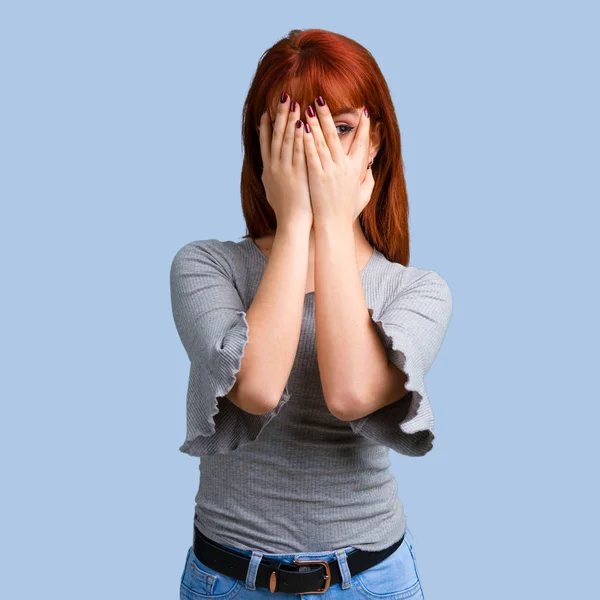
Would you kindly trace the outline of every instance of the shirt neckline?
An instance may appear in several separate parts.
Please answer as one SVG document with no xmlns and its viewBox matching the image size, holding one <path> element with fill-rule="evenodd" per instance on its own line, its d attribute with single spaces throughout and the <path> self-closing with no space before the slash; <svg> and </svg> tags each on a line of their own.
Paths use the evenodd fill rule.
<svg viewBox="0 0 600 600">
<path fill-rule="evenodd" d="M 376 260 L 380 253 L 375 246 L 373 247 L 373 251 L 370 258 L 365 265 L 359 272 L 362 281 L 363 277 Z M 251 237 L 245 238 L 249 245 L 253 247 L 254 251 L 259 254 L 262 258 L 263 262 L 263 268 L 265 267 L 268 261 L 268 258 L 257 245 Z M 305 297 L 315 296 L 315 290 L 312 291 L 307 293 L 306 292 Z"/>
</svg>

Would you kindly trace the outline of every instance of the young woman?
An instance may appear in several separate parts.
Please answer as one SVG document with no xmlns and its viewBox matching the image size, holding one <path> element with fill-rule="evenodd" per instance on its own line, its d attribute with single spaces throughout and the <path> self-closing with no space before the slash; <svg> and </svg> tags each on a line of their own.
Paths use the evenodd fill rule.
<svg viewBox="0 0 600 600">
<path fill-rule="evenodd" d="M 453 308 L 448 284 L 434 271 L 409 266 L 408 208 L 398 127 L 388 87 L 370 52 L 354 41 L 328 30 L 293 30 L 262 56 L 244 106 L 243 123 L 244 156 L 241 193 L 248 233 L 241 242 L 211 239 L 189 242 L 178 251 L 171 266 L 172 305 L 176 328 L 191 362 L 187 400 L 187 435 L 180 451 L 200 458 L 200 487 L 195 499 L 194 534 L 180 583 L 181 599 L 218 599 L 301 598 L 300 594 L 323 593 L 325 598 L 423 599 L 410 531 L 389 463 L 389 448 L 408 456 L 423 456 L 433 447 L 433 416 L 423 381 L 442 343 Z"/>
</svg>

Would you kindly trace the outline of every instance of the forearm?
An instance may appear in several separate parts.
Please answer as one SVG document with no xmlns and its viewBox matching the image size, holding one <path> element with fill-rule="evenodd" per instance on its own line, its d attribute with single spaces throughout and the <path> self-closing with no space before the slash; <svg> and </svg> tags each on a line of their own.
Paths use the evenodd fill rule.
<svg viewBox="0 0 600 600">
<path fill-rule="evenodd" d="M 330 411 L 341 419 L 347 420 L 364 413 L 364 409 L 358 404 L 368 402 L 369 397 L 379 397 L 386 392 L 389 381 L 389 368 L 385 350 L 372 324 L 362 287 L 352 226 L 329 223 L 315 223 L 315 235 L 316 255 L 315 262 L 316 344 L 319 369 L 325 400 Z"/>
<path fill-rule="evenodd" d="M 277 229 L 264 273 L 252 303 L 247 312 L 247 320 L 249 327 L 249 339 L 243 358 L 243 372 L 240 376 L 240 388 L 247 397 L 264 399 L 266 408 L 277 406 L 290 374 L 296 355 L 302 323 L 305 289 L 308 265 L 310 224 L 301 223 L 293 225 L 279 225 Z"/>
</svg>

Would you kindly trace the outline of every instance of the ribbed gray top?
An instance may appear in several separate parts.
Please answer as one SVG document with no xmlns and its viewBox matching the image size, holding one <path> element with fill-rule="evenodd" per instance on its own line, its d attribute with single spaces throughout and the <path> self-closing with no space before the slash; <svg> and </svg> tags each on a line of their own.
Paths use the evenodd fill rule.
<svg viewBox="0 0 600 600">
<path fill-rule="evenodd" d="M 224 397 L 233 388 L 250 331 L 245 317 L 268 261 L 250 237 L 238 242 L 212 239 L 189 242 L 175 254 L 170 273 L 172 307 L 176 328 L 191 363 L 187 396 L 187 434 L 180 451 L 200 458 L 200 482 L 193 521 L 203 534 L 222 544 L 269 553 L 321 552 L 351 546 L 371 552 L 383 549 L 401 538 L 405 527 L 405 514 L 390 467 L 389 448 L 403 455 L 422 456 L 432 449 L 434 419 L 423 380 L 441 346 L 452 313 L 452 295 L 446 282 L 437 272 L 391 262 L 377 248 L 360 274 L 369 313 L 390 360 L 406 373 L 410 404 L 408 413 L 399 401 L 355 421 L 342 422 L 330 413 L 324 401 L 316 357 L 314 292 L 306 294 L 302 327 L 295 361 L 285 390 L 276 408 L 264 415 L 250 415 Z"/>
</svg>

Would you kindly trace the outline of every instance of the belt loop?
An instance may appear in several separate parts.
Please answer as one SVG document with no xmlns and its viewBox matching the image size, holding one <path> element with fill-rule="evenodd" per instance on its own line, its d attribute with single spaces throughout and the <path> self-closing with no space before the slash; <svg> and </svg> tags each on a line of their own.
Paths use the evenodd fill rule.
<svg viewBox="0 0 600 600">
<path fill-rule="evenodd" d="M 263 557 L 263 553 L 259 551 L 252 550 L 252 555 L 250 558 L 250 562 L 247 574 L 246 581 L 246 588 L 253 590 L 257 589 L 256 588 L 256 578 L 259 565 Z"/>
<path fill-rule="evenodd" d="M 345 550 L 341 549 L 335 552 L 342 579 L 341 585 L 342 589 L 347 589 L 351 587 L 351 579 L 352 575 L 349 568 L 347 561 L 347 556 Z"/>
</svg>

